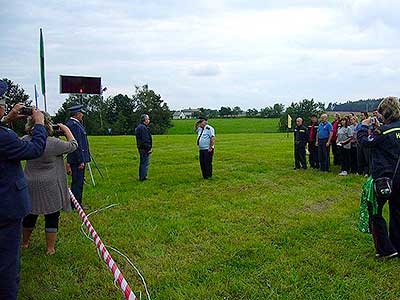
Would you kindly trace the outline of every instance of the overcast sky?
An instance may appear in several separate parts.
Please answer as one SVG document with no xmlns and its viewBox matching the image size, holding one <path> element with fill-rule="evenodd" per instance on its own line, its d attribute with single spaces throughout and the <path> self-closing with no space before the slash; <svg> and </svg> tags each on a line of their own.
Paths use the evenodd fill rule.
<svg viewBox="0 0 400 300">
<path fill-rule="evenodd" d="M 0 77 L 6 77 L 21 85 L 32 97 L 34 84 L 40 84 L 39 59 L 39 27 L 44 30 L 48 103 L 50 112 L 56 112 L 66 96 L 59 94 L 59 74 L 101 76 L 102 82 L 108 89 L 105 96 L 134 93 L 134 86 L 146 84 L 162 96 L 171 109 L 203 107 L 239 106 L 243 108 L 262 107 L 278 102 L 287 104 L 307 97 L 326 102 L 399 95 L 400 53 L 400 1 L 370 0 L 299 0 L 295 1 L 239 0 L 226 1 L 220 0 L 189 1 L 167 0 L 98 1 L 94 0 L 46 1 L 2 1 L 0 13 Z"/>
</svg>

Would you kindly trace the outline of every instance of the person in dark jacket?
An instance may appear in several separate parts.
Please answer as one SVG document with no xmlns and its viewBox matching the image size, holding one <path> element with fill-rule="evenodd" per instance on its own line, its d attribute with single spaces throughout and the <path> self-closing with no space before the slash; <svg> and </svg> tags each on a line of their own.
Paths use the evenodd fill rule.
<svg viewBox="0 0 400 300">
<path fill-rule="evenodd" d="M 147 180 L 147 175 L 150 162 L 150 155 L 152 152 L 152 136 L 150 130 L 148 126 L 150 122 L 150 117 L 146 114 L 141 115 L 141 123 L 137 126 L 135 130 L 137 147 L 139 152 L 140 159 L 139 172 L 139 181 L 143 181 Z"/>
<path fill-rule="evenodd" d="M 377 192 L 377 213 L 370 212 L 370 221 L 376 252 L 376 258 L 381 258 L 385 257 L 390 258 L 397 257 L 400 250 L 400 179 L 399 170 L 395 172 L 400 154 L 400 106 L 398 98 L 393 97 L 389 97 L 382 100 L 378 107 L 378 112 L 382 115 L 383 119 L 384 125 L 376 128 L 374 132 L 368 136 L 364 135 L 360 135 L 359 143 L 370 150 L 371 156 L 371 175 L 375 183 L 377 179 L 385 177 L 392 179 L 392 193 L 387 197 L 381 197 Z M 386 222 L 382 215 L 382 211 L 384 206 L 387 201 L 389 202 L 389 211 L 390 221 L 388 235 Z M 367 132 L 370 126 L 370 119 L 365 119 L 362 123 L 359 131 Z M 377 121 L 374 126 L 380 126 Z"/>
<path fill-rule="evenodd" d="M 331 142 L 331 146 L 333 157 L 333 161 L 334 165 L 341 165 L 341 158 L 340 156 L 341 152 L 337 145 L 337 137 L 338 131 L 341 126 L 341 117 L 339 113 L 335 113 L 335 118 L 333 122 L 332 123 L 333 133 Z"/>
<path fill-rule="evenodd" d="M 318 151 L 318 147 L 315 145 L 316 141 L 316 137 L 319 125 L 318 123 L 318 119 L 316 114 L 311 115 L 311 123 L 308 127 L 308 137 L 309 135 L 308 141 L 309 159 L 310 167 L 315 169 L 319 169 Z"/>
<path fill-rule="evenodd" d="M 357 157 L 358 169 L 358 173 L 365 176 L 366 177 L 368 177 L 370 173 L 370 149 L 362 144 L 360 143 L 359 142 L 357 149 Z M 369 117 L 367 112 L 361 112 L 360 117 L 361 115 L 361 122 L 358 124 L 356 128 L 357 132 L 357 140 L 362 140 L 363 138 L 368 136 L 368 133 L 363 130 L 359 130 L 362 126 L 362 122 L 367 119 Z"/>
<path fill-rule="evenodd" d="M 86 208 L 82 203 L 82 199 L 84 183 L 85 170 L 86 164 L 90 162 L 91 160 L 88 141 L 85 129 L 82 123 L 83 121 L 83 117 L 85 112 L 82 105 L 77 105 L 69 108 L 71 116 L 69 120 L 64 124 L 68 127 L 78 143 L 78 148 L 74 152 L 67 154 L 67 167 L 66 167 L 68 175 L 72 175 L 71 190 L 79 204 L 85 209 Z"/>
<path fill-rule="evenodd" d="M 20 160 L 33 159 L 40 157 L 45 149 L 47 134 L 46 130 L 43 125 L 44 121 L 43 114 L 39 111 L 33 110 L 32 118 L 35 124 L 32 131 L 32 141 L 23 141 L 19 139 L 15 132 L 4 126 L 0 126 L 0 236 L 0 299 L 15 300 L 17 299 L 19 281 L 20 251 L 20 244 L 22 228 L 22 218 L 26 216 L 30 211 L 30 205 L 28 187 L 22 168 Z M 4 119 L 5 109 L 5 100 L 0 98 L 0 118 L 5 123 L 12 121 L 18 117 L 18 111 L 23 107 L 23 103 L 15 105 L 11 112 Z M 3 81 L 0 85 L 5 86 Z"/>
<path fill-rule="evenodd" d="M 308 139 L 308 132 L 307 128 L 303 125 L 303 119 L 301 118 L 297 118 L 296 121 L 297 126 L 294 130 L 294 140 L 295 168 L 293 169 L 307 169 L 306 156 L 306 146 Z"/>
</svg>

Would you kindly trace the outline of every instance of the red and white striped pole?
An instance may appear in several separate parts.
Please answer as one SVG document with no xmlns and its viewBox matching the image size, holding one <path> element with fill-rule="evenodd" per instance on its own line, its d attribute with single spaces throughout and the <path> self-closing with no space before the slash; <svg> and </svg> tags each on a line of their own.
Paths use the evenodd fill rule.
<svg viewBox="0 0 400 300">
<path fill-rule="evenodd" d="M 71 197 L 72 201 L 76 208 L 81 219 L 88 229 L 90 234 L 93 238 L 93 241 L 101 254 L 102 257 L 109 269 L 113 274 L 115 282 L 116 282 L 124 294 L 126 300 L 137 300 L 137 298 L 129 286 L 129 285 L 123 276 L 121 272 L 114 261 L 97 233 L 88 219 L 85 213 L 69 188 L 69 193 Z"/>
</svg>

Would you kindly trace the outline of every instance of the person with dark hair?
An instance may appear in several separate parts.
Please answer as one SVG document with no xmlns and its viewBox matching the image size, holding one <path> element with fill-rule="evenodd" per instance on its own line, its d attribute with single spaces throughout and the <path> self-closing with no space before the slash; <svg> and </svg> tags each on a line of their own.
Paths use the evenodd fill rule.
<svg viewBox="0 0 400 300">
<path fill-rule="evenodd" d="M 339 128 L 341 125 L 341 118 L 339 113 L 335 113 L 335 118 L 332 124 L 333 131 L 331 132 L 333 133 L 332 138 L 332 144 L 331 142 L 332 147 L 333 161 L 334 165 L 340 165 L 341 163 L 341 159 L 340 155 L 342 151 L 339 149 L 336 142 L 337 142 L 337 136 Z"/>
<path fill-rule="evenodd" d="M 332 125 L 328 120 L 327 114 L 323 114 L 321 117 L 321 121 L 318 130 L 316 140 L 316 146 L 318 146 L 319 160 L 320 167 L 320 171 L 329 172 L 330 158 L 329 156 L 330 152 L 330 147 L 331 141 L 333 134 L 333 129 Z"/>
<path fill-rule="evenodd" d="M 204 179 L 211 179 L 213 174 L 212 163 L 214 151 L 215 141 L 215 131 L 212 126 L 208 125 L 208 121 L 206 117 L 201 116 L 199 120 L 195 125 L 195 131 L 197 134 L 197 145 L 199 149 L 199 157 L 202 174 Z"/>
<path fill-rule="evenodd" d="M 152 136 L 150 130 L 148 126 L 150 123 L 150 117 L 146 114 L 141 115 L 141 123 L 137 126 L 135 130 L 137 147 L 139 152 L 140 161 L 139 168 L 139 181 L 143 181 L 147 180 L 148 169 L 150 162 L 150 156 L 152 152 Z"/>
<path fill-rule="evenodd" d="M 400 177 L 399 173 L 400 141 L 400 104 L 398 98 L 394 97 L 387 97 L 378 105 L 378 111 L 382 116 L 384 125 L 379 127 L 379 123 L 371 124 L 371 119 L 365 119 L 362 123 L 360 131 L 368 132 L 371 125 L 376 127 L 373 133 L 369 136 L 363 135 L 359 135 L 360 138 L 359 143 L 371 150 L 371 174 L 374 185 L 374 190 L 376 197 L 377 207 L 369 207 L 369 214 L 372 233 L 376 251 L 376 258 L 392 258 L 397 257 L 400 250 Z M 382 214 L 383 208 L 386 202 L 389 202 L 389 212 L 390 220 L 388 233 L 387 228 L 387 224 Z"/>
<path fill-rule="evenodd" d="M 22 218 L 28 214 L 31 210 L 28 187 L 20 161 L 25 160 L 34 159 L 40 157 L 45 149 L 47 133 L 44 127 L 44 118 L 42 113 L 37 110 L 33 110 L 32 115 L 33 128 L 31 141 L 21 141 L 14 131 L 0 124 L 0 236 L 0 299 L 16 300 L 18 292 L 20 263 L 20 246 L 22 226 Z M 6 109 L 6 102 L 3 96 L 8 88 L 6 83 L 0 80 L 0 119 L 4 125 L 20 117 L 18 113 L 24 106 L 22 103 L 16 104 L 8 115 L 4 117 Z"/>
<path fill-rule="evenodd" d="M 316 145 L 316 137 L 319 125 L 318 123 L 318 119 L 316 114 L 312 114 L 311 119 L 311 123 L 308 127 L 308 141 L 309 159 L 310 167 L 314 169 L 319 169 L 318 148 Z"/>
<path fill-rule="evenodd" d="M 23 219 L 23 237 L 22 248 L 27 249 L 29 245 L 29 241 L 39 215 L 44 215 L 45 221 L 46 247 L 47 245 L 46 255 L 53 255 L 55 252 L 55 244 L 58 230 L 60 211 L 70 212 L 71 208 L 71 200 L 69 195 L 66 170 L 64 164 L 64 159 L 63 155 L 74 151 L 78 148 L 78 144 L 68 127 L 62 124 L 58 124 L 60 130 L 66 136 L 67 142 L 53 136 L 53 126 L 50 115 L 44 111 L 44 125 L 48 134 L 45 151 L 41 157 L 26 162 L 24 173 L 27 180 L 32 207 L 32 212 Z M 29 142 L 32 138 L 33 119 L 29 117 L 26 126 L 27 135 L 21 139 Z"/>
<path fill-rule="evenodd" d="M 89 145 L 85 129 L 83 125 L 83 118 L 85 111 L 83 108 L 83 105 L 76 105 L 69 108 L 71 116 L 69 120 L 64 124 L 68 127 L 75 138 L 78 144 L 78 148 L 74 151 L 67 155 L 67 163 L 66 167 L 68 175 L 72 175 L 71 190 L 79 204 L 86 210 L 86 206 L 82 204 L 82 199 L 86 164 L 90 162 L 91 158 L 89 149 Z"/>
<path fill-rule="evenodd" d="M 368 177 L 370 173 L 370 149 L 364 145 L 358 142 L 357 151 L 357 152 L 358 173 L 363 176 Z M 356 128 L 357 132 L 357 140 L 360 140 L 364 138 L 362 137 L 368 136 L 368 132 L 366 132 L 362 130 L 360 130 L 362 126 L 362 122 L 367 119 L 368 119 L 368 113 L 366 112 L 360 112 L 361 120 L 359 124 L 358 124 Z"/>
<path fill-rule="evenodd" d="M 308 133 L 307 129 L 303 124 L 303 119 L 301 118 L 297 118 L 296 121 L 296 127 L 294 130 L 294 147 L 295 165 L 294 169 L 307 169 L 306 156 L 306 146 L 308 139 Z"/>
<path fill-rule="evenodd" d="M 350 171 L 350 166 L 351 146 L 351 142 L 353 138 L 353 134 L 352 130 L 348 125 L 348 119 L 346 118 L 342 118 L 341 121 L 341 127 L 339 127 L 337 134 L 337 142 L 338 150 L 340 151 L 341 163 L 341 172 L 338 174 L 341 176 L 347 176 Z"/>
</svg>

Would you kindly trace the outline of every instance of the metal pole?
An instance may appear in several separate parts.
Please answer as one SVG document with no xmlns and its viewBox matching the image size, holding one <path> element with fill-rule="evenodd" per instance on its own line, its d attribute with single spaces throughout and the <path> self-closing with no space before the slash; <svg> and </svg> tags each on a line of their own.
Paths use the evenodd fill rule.
<svg viewBox="0 0 400 300">
<path fill-rule="evenodd" d="M 93 187 L 94 187 L 96 186 L 92 171 L 90 164 L 91 163 L 87 163 L 89 172 L 90 174 Z"/>
</svg>

